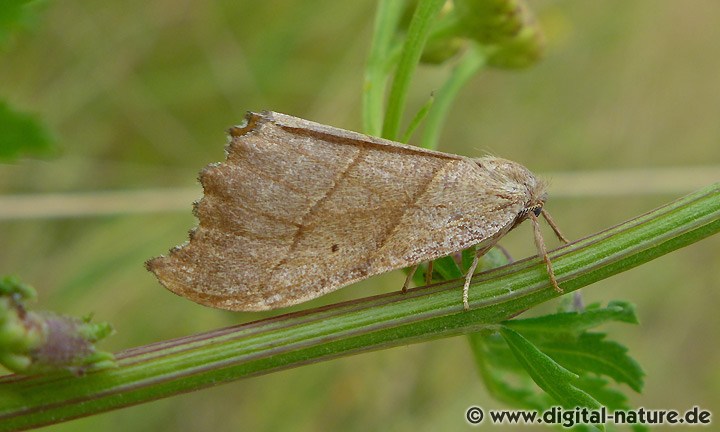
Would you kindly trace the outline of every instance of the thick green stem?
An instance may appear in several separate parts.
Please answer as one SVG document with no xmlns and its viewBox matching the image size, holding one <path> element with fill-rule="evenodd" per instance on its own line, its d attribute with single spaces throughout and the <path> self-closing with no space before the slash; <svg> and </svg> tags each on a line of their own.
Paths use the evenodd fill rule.
<svg viewBox="0 0 720 432">
<path fill-rule="evenodd" d="M 7 376 L 0 379 L 0 430 L 30 428 L 115 409 L 235 380 L 352 354 L 430 340 L 475 331 L 500 322 L 558 295 L 550 285 L 543 265 L 537 256 L 475 276 L 470 293 L 471 311 L 464 312 L 461 300 L 461 280 L 410 290 L 405 296 L 397 292 L 295 313 L 129 350 L 118 354 L 118 368 L 94 372 L 80 377 L 69 375 Z M 612 228 L 555 250 L 550 254 L 558 281 L 567 293 L 636 266 L 716 233 L 720 230 L 720 183 L 710 186 L 656 210 Z"/>
</svg>

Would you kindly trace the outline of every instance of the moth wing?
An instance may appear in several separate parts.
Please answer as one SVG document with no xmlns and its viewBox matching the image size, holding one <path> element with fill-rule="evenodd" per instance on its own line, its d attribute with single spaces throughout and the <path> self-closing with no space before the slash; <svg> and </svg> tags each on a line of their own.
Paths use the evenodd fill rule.
<svg viewBox="0 0 720 432">
<path fill-rule="evenodd" d="M 230 310 L 266 310 L 297 304 L 369 276 L 442 256 L 487 239 L 509 226 L 517 213 L 515 196 L 504 199 L 481 191 L 492 187 L 492 178 L 468 158 L 424 150 L 275 113 L 249 114 L 247 126 L 233 130 L 226 161 L 206 167 L 199 177 L 206 193 L 195 209 L 200 224 L 191 234 L 189 243 L 172 250 L 168 256 L 153 259 L 147 264 L 166 288 L 199 303 Z"/>
<path fill-rule="evenodd" d="M 425 191 L 405 212 L 392 234 L 378 251 L 372 266 L 375 274 L 397 268 L 407 267 L 409 263 L 415 264 L 439 258 L 482 242 L 494 242 L 511 229 L 526 200 L 526 195 L 516 190 L 506 188 L 506 183 L 468 159 L 449 163 L 437 172 Z"/>
</svg>

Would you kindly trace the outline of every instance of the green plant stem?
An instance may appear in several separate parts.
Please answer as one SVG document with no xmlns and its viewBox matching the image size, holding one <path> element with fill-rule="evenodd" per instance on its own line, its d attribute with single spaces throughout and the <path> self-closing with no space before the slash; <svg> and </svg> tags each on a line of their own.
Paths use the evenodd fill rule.
<svg viewBox="0 0 720 432">
<path fill-rule="evenodd" d="M 462 279 L 411 290 L 405 295 L 397 292 L 280 316 L 211 332 L 124 351 L 117 355 L 118 365 L 116 369 L 93 372 L 81 377 L 68 375 L 10 376 L 0 377 L 0 430 L 30 428 L 115 409 L 235 380 L 352 354 L 414 343 L 476 331 L 501 322 L 558 295 L 550 285 L 544 266 L 536 256 L 477 275 L 470 291 L 470 311 L 464 311 L 461 299 Z M 551 252 L 557 278 L 566 293 L 634 267 L 709 236 L 720 231 L 720 182 L 639 217 Z"/>
<path fill-rule="evenodd" d="M 382 132 L 382 137 L 393 140 L 398 140 L 400 125 L 411 80 L 420 58 L 428 37 L 431 31 L 434 20 L 445 2 L 444 0 L 419 0 L 417 7 L 409 26 L 406 39 L 391 87 L 385 119 Z"/>
<path fill-rule="evenodd" d="M 476 74 L 485 66 L 486 57 L 479 47 L 471 47 L 437 93 L 433 105 L 428 113 L 420 146 L 429 149 L 437 149 L 442 125 L 445 124 L 445 119 L 449 113 L 450 107 L 462 87 Z"/>
<path fill-rule="evenodd" d="M 373 32 L 372 41 L 365 69 L 364 84 L 362 96 L 362 116 L 364 133 L 375 136 L 379 136 L 382 130 L 383 102 L 388 74 L 391 69 L 392 59 L 391 53 L 397 26 L 405 5 L 405 1 L 395 0 L 379 0 Z"/>
</svg>

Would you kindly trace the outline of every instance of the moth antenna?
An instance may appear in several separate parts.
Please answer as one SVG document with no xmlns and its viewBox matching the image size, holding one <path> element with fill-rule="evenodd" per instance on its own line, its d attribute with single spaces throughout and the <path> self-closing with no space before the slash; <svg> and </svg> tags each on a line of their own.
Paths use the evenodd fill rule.
<svg viewBox="0 0 720 432">
<path fill-rule="evenodd" d="M 552 229 L 559 240 L 564 243 L 569 243 L 569 241 L 560 231 L 558 227 L 548 212 L 543 208 L 542 207 L 541 212 L 541 213 L 549 225 Z"/>
<path fill-rule="evenodd" d="M 532 212 L 529 213 L 533 226 L 535 241 L 539 255 L 542 256 L 545 263 L 548 275 L 553 286 L 556 292 L 563 293 L 563 290 L 558 285 L 552 266 L 550 259 L 549 259 L 537 216 Z"/>
</svg>

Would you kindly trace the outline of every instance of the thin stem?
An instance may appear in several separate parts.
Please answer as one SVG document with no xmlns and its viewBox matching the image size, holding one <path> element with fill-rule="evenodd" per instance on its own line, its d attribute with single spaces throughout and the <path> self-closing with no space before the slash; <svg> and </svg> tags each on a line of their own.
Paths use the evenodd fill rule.
<svg viewBox="0 0 720 432">
<path fill-rule="evenodd" d="M 280 316 L 207 333 L 128 350 L 117 354 L 119 368 L 89 373 L 81 377 L 69 375 L 20 376 L 12 375 L 0 378 L 0 430 L 30 428 L 137 404 L 222 383 L 343 356 L 471 332 L 496 324 L 558 295 L 551 286 L 541 260 L 534 257 L 477 275 L 470 291 L 470 311 L 463 311 L 460 280 L 410 290 L 404 295 L 397 292 Z M 634 267 L 709 236 L 720 231 L 720 182 L 632 220 L 550 252 L 558 281 L 567 293 Z"/>
<path fill-rule="evenodd" d="M 371 45 L 366 65 L 362 98 L 363 132 L 375 136 L 379 136 L 382 130 L 383 100 L 392 56 L 390 55 L 397 25 L 405 5 L 405 1 L 395 0 L 380 0 L 378 4 Z"/>
<path fill-rule="evenodd" d="M 479 48 L 473 47 L 465 54 L 460 62 L 455 68 L 450 76 L 437 93 L 436 98 L 427 118 L 420 146 L 429 149 L 437 149 L 442 125 L 444 124 L 452 103 L 455 99 L 461 88 L 476 74 L 484 67 L 486 58 Z"/>
<path fill-rule="evenodd" d="M 188 203 L 198 198 L 203 193 L 199 187 L 190 188 L 154 189 L 59 193 L 12 195 L 0 196 L 0 220 L 24 220 L 34 218 L 93 217 L 108 215 L 182 211 L 187 212 L 189 207 Z"/>
<path fill-rule="evenodd" d="M 397 141 L 399 135 L 400 125 L 411 80 L 420 58 L 427 39 L 430 33 L 435 18 L 445 2 L 444 0 L 419 0 L 418 4 L 408 29 L 407 36 L 390 91 L 385 121 L 383 126 L 382 137 Z"/>
</svg>

